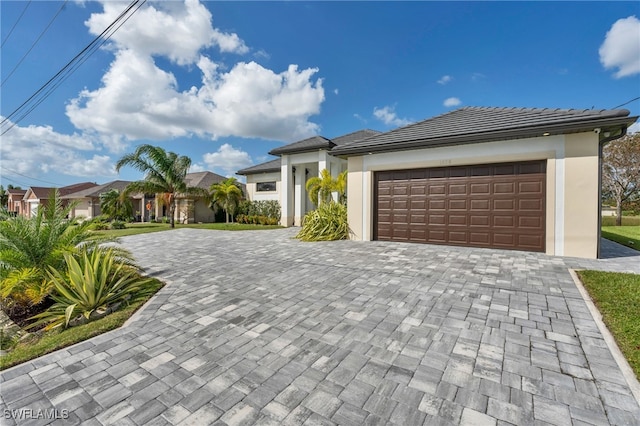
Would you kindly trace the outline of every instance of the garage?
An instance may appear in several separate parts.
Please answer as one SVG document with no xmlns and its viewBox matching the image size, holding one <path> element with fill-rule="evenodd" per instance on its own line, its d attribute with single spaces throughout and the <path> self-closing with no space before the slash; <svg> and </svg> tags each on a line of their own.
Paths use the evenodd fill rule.
<svg viewBox="0 0 640 426">
<path fill-rule="evenodd" d="M 523 250 L 545 252 L 545 211 L 546 161 L 523 162 L 383 171 L 374 172 L 374 239 L 379 240 Z"/>
</svg>

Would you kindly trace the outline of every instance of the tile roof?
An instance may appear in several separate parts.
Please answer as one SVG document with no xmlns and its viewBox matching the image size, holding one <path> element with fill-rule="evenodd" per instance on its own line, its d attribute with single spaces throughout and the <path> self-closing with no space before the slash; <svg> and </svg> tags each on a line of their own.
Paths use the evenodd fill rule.
<svg viewBox="0 0 640 426">
<path fill-rule="evenodd" d="M 22 197 L 27 191 L 28 190 L 18 189 L 7 189 L 6 192 L 11 195 L 15 197 Z"/>
<path fill-rule="evenodd" d="M 37 199 L 49 199 L 52 190 L 57 189 L 59 194 L 61 198 L 69 194 L 86 189 L 93 187 L 98 186 L 96 183 L 90 182 L 83 182 L 58 188 L 50 187 L 30 187 L 25 194 L 25 197 L 30 190 L 34 194 Z"/>
<path fill-rule="evenodd" d="M 368 129 L 364 129 L 331 139 L 332 142 L 337 146 L 341 146 L 365 139 L 383 133 L 375 130 Z"/>
<path fill-rule="evenodd" d="M 565 109 L 466 107 L 365 139 L 334 148 L 331 154 L 342 155 L 401 150 L 483 142 L 528 137 L 541 136 L 545 133 L 556 134 L 589 131 L 597 127 L 625 128 L 636 121 L 637 117 L 628 117 L 629 110 L 587 110 Z"/>
<path fill-rule="evenodd" d="M 209 190 L 212 184 L 221 182 L 227 178 L 225 177 L 209 171 L 200 172 L 188 173 L 185 178 L 188 187 L 196 187 L 204 189 Z"/>
<path fill-rule="evenodd" d="M 264 173 L 269 172 L 280 172 L 281 168 L 281 158 L 277 158 L 272 160 L 249 167 L 238 171 L 237 174 L 240 175 L 247 175 Z"/>
<path fill-rule="evenodd" d="M 115 180 L 104 184 L 99 185 L 79 191 L 71 193 L 60 198 L 67 199 L 92 198 L 97 198 L 102 194 L 114 189 L 119 191 L 119 192 L 123 191 L 130 182 L 130 181 Z"/>
<path fill-rule="evenodd" d="M 273 149 L 268 153 L 272 155 L 277 155 L 301 152 L 311 151 L 319 149 L 330 149 L 334 144 L 328 139 L 324 137 L 320 136 L 315 136 L 296 142 L 280 147 Z"/>
</svg>

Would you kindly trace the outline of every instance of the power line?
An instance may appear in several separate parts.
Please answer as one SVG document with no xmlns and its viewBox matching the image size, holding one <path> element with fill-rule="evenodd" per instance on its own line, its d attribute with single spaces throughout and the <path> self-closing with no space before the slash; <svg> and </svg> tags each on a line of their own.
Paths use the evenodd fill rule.
<svg viewBox="0 0 640 426">
<path fill-rule="evenodd" d="M 35 109 L 39 105 L 100 47 L 110 39 L 120 27 L 138 11 L 147 0 L 134 0 L 129 5 L 109 26 L 61 69 L 32 95 L 10 114 L 2 119 L 0 125 L 5 125 L 8 121 L 9 125 L 0 135 L 4 135 Z M 11 118 L 19 114 L 21 115 L 11 122 Z"/>
<path fill-rule="evenodd" d="M 27 9 L 31 3 L 31 0 L 29 0 L 21 13 L 5 38 L 5 40 L 1 43 L 0 47 L 4 47 L 5 44 L 18 24 L 25 13 Z"/>
<path fill-rule="evenodd" d="M 52 184 L 58 186 L 63 186 L 63 185 L 49 181 L 44 180 L 32 177 L 29 176 L 8 168 L 6 167 L 2 167 L 6 170 L 14 174 L 33 180 L 45 183 Z M 6 174 L 2 175 L 6 177 Z"/>
<path fill-rule="evenodd" d="M 69 0 L 65 0 L 60 8 L 52 18 L 48 24 L 43 30 L 37 38 L 32 44 L 31 46 L 14 67 L 11 71 L 4 79 L 0 84 L 1 88 L 6 82 L 11 77 L 33 49 L 48 30 L 53 23 L 62 11 Z"/>
<path fill-rule="evenodd" d="M 630 103 L 640 99 L 640 96 L 637 97 L 626 102 L 622 104 L 612 108 L 612 109 L 616 109 L 626 105 Z"/>
</svg>

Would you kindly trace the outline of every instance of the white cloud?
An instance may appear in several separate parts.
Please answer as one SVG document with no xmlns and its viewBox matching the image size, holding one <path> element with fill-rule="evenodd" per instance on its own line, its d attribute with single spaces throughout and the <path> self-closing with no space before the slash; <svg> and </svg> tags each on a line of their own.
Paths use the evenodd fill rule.
<svg viewBox="0 0 640 426">
<path fill-rule="evenodd" d="M 444 75 L 444 76 L 440 78 L 437 82 L 439 84 L 444 85 L 452 81 L 453 79 L 452 77 L 448 75 Z"/>
<path fill-rule="evenodd" d="M 82 135 L 75 134 L 65 135 L 56 132 L 49 126 L 37 126 L 31 125 L 27 127 L 15 126 L 2 137 L 2 143 L 0 147 L 0 167 L 4 174 L 11 175 L 12 171 L 32 177 L 37 177 L 42 173 L 46 173 L 52 171 L 72 176 L 93 177 L 98 176 L 111 177 L 116 175 L 113 162 L 110 157 L 103 155 L 89 154 L 89 151 L 99 148 L 95 142 Z"/>
<path fill-rule="evenodd" d="M 633 133 L 640 132 L 640 122 L 637 121 L 627 128 L 627 133 Z"/>
<path fill-rule="evenodd" d="M 325 97 L 321 78 L 314 78 L 318 68 L 298 69 L 297 65 L 290 65 L 285 71 L 275 72 L 254 62 L 239 62 L 229 68 L 201 54 L 201 50 L 215 44 L 223 51 L 246 53 L 249 49 L 236 34 L 224 33 L 212 27 L 210 12 L 196 0 L 185 0 L 185 3 L 163 2 L 142 9 L 115 35 L 115 58 L 101 81 L 101 86 L 94 90 L 86 89 L 68 104 L 66 112 L 72 123 L 85 132 L 93 132 L 113 142 L 112 151 L 120 151 L 124 141 L 140 139 L 159 140 L 193 135 L 217 137 L 234 136 L 289 141 L 301 139 L 318 133 L 321 128 L 309 118 L 319 112 Z M 179 92 L 176 75 L 159 67 L 153 59 L 154 55 L 166 56 L 180 66 L 185 65 L 202 73 L 202 84 Z M 93 34 L 113 19 L 121 10 L 122 4 L 106 2 L 103 13 L 93 14 L 87 22 Z"/>
<path fill-rule="evenodd" d="M 373 111 L 374 116 L 385 124 L 387 125 L 402 126 L 406 125 L 411 123 L 411 121 L 403 118 L 399 118 L 396 113 L 394 106 L 386 106 L 382 108 L 375 107 Z"/>
<path fill-rule="evenodd" d="M 225 142 L 216 152 L 204 154 L 203 159 L 207 167 L 211 170 L 222 170 L 226 176 L 232 176 L 239 170 L 253 165 L 251 158 L 247 152 L 235 148 L 231 145 Z"/>
<path fill-rule="evenodd" d="M 446 107 L 451 107 L 458 106 L 462 103 L 460 99 L 456 97 L 451 97 L 444 100 L 443 105 Z"/>
<path fill-rule="evenodd" d="M 333 91 L 335 95 L 338 95 L 339 93 L 339 89 L 334 89 L 334 91 Z"/>
<path fill-rule="evenodd" d="M 618 68 L 613 77 L 619 78 L 634 75 L 640 73 L 640 21 L 634 16 L 630 16 L 616 21 L 606 35 L 604 41 L 599 50 L 600 61 L 605 69 Z"/>
<path fill-rule="evenodd" d="M 354 113 L 353 116 L 360 121 L 366 124 L 368 122 L 367 119 L 366 119 L 360 115 L 356 113 Z"/>
</svg>

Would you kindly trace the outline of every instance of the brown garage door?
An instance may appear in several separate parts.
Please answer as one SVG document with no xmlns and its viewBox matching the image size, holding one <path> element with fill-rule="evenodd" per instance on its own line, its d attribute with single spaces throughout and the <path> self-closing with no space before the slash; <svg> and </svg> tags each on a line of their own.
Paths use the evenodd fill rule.
<svg viewBox="0 0 640 426">
<path fill-rule="evenodd" d="M 533 251 L 545 251 L 545 161 L 528 162 L 375 172 L 374 239 L 382 240 L 514 249 Z"/>
</svg>

